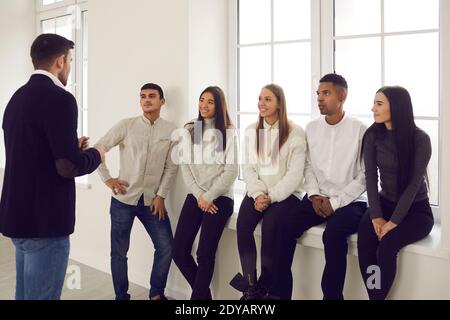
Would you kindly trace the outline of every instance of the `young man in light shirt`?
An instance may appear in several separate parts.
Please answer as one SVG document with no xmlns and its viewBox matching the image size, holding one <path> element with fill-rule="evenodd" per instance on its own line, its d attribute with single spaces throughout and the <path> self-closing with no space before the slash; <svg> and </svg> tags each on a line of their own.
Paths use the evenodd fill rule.
<svg viewBox="0 0 450 320">
<path fill-rule="evenodd" d="M 164 202 L 177 172 L 177 166 L 171 161 L 171 153 L 174 145 L 171 141 L 172 132 L 176 130 L 176 126 L 160 117 L 160 110 L 165 103 L 163 91 L 158 85 L 150 83 L 143 86 L 140 93 L 140 102 L 143 112 L 142 116 L 123 120 L 113 127 L 97 144 L 105 146 L 106 152 L 118 145 L 120 149 L 120 172 L 118 178 L 112 178 L 105 164 L 99 167 L 98 171 L 103 181 L 113 192 L 110 211 L 111 219 L 111 268 L 116 300 L 129 300 L 127 266 L 127 254 L 129 247 L 130 235 L 135 216 L 140 220 L 153 242 L 155 249 L 153 265 L 150 281 L 150 288 L 149 299 L 154 300 L 165 300 L 164 291 L 172 258 L 172 246 L 173 236 L 169 218 L 167 214 Z"/>
<path fill-rule="evenodd" d="M 321 79 L 317 93 L 318 106 L 323 116 L 310 122 L 306 128 L 306 136 L 308 149 L 304 175 L 305 175 L 304 189 L 307 193 L 300 206 L 284 214 L 279 235 L 280 259 L 278 258 L 276 291 L 282 299 L 290 299 L 292 294 L 292 278 L 291 267 L 296 246 L 296 240 L 311 227 L 327 222 L 323 237 L 326 264 L 323 272 L 322 283 L 323 299 L 330 300 L 342 300 L 346 272 L 347 238 L 357 231 L 360 220 L 366 210 L 367 204 L 365 179 L 361 158 L 361 145 L 363 136 L 367 128 L 361 121 L 347 116 L 343 108 L 348 92 L 347 82 L 342 76 L 335 74 L 328 74 Z"/>
</svg>

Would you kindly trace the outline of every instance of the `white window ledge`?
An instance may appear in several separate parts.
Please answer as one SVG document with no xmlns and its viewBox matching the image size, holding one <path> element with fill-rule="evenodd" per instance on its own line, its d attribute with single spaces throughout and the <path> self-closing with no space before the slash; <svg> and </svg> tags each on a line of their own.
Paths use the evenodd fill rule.
<svg viewBox="0 0 450 320">
<path fill-rule="evenodd" d="M 450 250 L 441 247 L 441 224 L 435 224 L 434 228 L 427 237 L 417 242 L 403 248 L 400 252 L 405 252 L 428 256 L 445 259 L 450 259 Z M 297 241 L 297 245 L 320 249 L 323 249 L 322 235 L 325 228 L 325 223 L 311 228 L 302 235 Z M 237 195 L 235 199 L 235 212 L 229 220 L 226 227 L 231 230 L 236 230 L 237 216 L 238 216 L 237 211 L 242 201 L 242 195 Z M 349 254 L 357 256 L 357 235 L 354 234 L 348 238 L 349 246 Z M 261 223 L 259 223 L 255 231 L 255 236 L 261 236 Z"/>
</svg>

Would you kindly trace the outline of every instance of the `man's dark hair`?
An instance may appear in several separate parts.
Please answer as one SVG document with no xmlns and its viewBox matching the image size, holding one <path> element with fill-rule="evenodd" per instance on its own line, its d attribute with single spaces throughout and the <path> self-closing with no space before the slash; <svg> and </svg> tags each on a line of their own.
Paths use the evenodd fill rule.
<svg viewBox="0 0 450 320">
<path fill-rule="evenodd" d="M 324 76 L 320 79 L 320 83 L 330 82 L 334 84 L 336 86 L 338 86 L 348 91 L 348 86 L 347 82 L 344 77 L 338 74 L 332 73 Z"/>
<path fill-rule="evenodd" d="M 67 39 L 61 36 L 54 34 L 40 34 L 34 41 L 31 47 L 30 53 L 32 60 L 35 69 L 49 69 L 56 58 L 62 55 L 66 55 L 65 59 L 67 59 L 67 55 L 70 49 L 74 49 L 74 42 Z"/>
<path fill-rule="evenodd" d="M 162 89 L 159 85 L 152 83 L 147 83 L 141 88 L 141 92 L 143 90 L 155 90 L 159 92 L 160 99 L 164 99 L 164 94 Z"/>
</svg>

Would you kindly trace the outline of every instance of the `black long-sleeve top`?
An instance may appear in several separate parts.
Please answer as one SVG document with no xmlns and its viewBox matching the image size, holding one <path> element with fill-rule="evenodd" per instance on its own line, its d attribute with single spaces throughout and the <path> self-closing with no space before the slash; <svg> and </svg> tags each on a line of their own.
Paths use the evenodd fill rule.
<svg viewBox="0 0 450 320">
<path fill-rule="evenodd" d="M 399 172 L 398 155 L 394 139 L 392 132 L 388 130 L 384 139 L 376 138 L 375 131 L 368 131 L 365 138 L 364 145 L 364 158 L 369 210 L 372 219 L 383 217 L 380 204 L 379 195 L 391 201 L 397 203 L 395 210 L 390 220 L 397 224 L 401 223 L 407 215 L 412 203 L 428 199 L 428 190 L 425 179 L 427 167 L 432 154 L 430 137 L 422 130 L 417 128 L 414 133 L 414 148 L 415 148 L 412 172 L 409 183 L 402 194 L 398 194 L 397 188 L 398 184 L 397 177 Z M 380 174 L 381 192 L 378 191 L 378 169 Z"/>
</svg>

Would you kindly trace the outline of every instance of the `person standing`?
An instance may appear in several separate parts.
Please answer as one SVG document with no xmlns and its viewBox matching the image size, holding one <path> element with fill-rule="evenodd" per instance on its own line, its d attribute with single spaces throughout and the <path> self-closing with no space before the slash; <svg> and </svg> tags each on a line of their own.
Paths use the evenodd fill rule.
<svg viewBox="0 0 450 320">
<path fill-rule="evenodd" d="M 73 42 L 55 34 L 42 34 L 36 38 L 31 47 L 31 56 L 35 71 L 28 82 L 15 93 L 6 107 L 3 120 L 3 125 L 6 155 L 6 163 L 0 207 L 0 232 L 5 236 L 11 238 L 16 250 L 16 292 L 15 296 L 17 300 L 55 300 L 60 299 L 68 262 L 70 243 L 69 235 L 74 232 L 75 218 L 75 177 L 86 175 L 94 171 L 104 159 L 104 147 L 100 145 L 95 148 L 88 149 L 88 137 L 77 138 L 77 104 L 74 96 L 65 90 L 71 69 Z"/>
<path fill-rule="evenodd" d="M 196 120 L 190 122 L 185 126 L 187 130 L 185 140 L 189 142 L 186 149 L 190 157 L 185 157 L 181 166 L 182 175 L 189 192 L 183 205 L 175 234 L 173 251 L 174 261 L 192 288 L 191 300 L 212 300 L 210 285 L 214 271 L 216 251 L 222 234 L 226 224 L 233 212 L 234 205 L 233 194 L 233 185 L 238 173 L 237 154 L 237 145 L 235 141 L 234 129 L 229 116 L 225 96 L 222 90 L 215 86 L 206 88 L 201 94 L 199 100 L 199 114 Z M 197 262 L 191 254 L 193 243 L 201 227 L 197 252 Z"/>
<path fill-rule="evenodd" d="M 177 173 L 178 167 L 172 161 L 171 154 L 174 144 L 171 139 L 172 133 L 176 130 L 176 126 L 170 122 L 160 117 L 160 112 L 165 102 L 164 94 L 162 89 L 158 84 L 148 83 L 143 86 L 140 91 L 140 102 L 143 113 L 141 116 L 123 120 L 113 127 L 98 143 L 105 146 L 107 152 L 119 145 L 120 153 L 120 170 L 118 178 L 112 178 L 106 164 L 99 166 L 98 173 L 103 181 L 112 191 L 110 211 L 111 221 L 111 268 L 116 300 L 130 300 L 128 292 L 129 287 L 127 258 L 130 242 L 130 237 L 134 219 L 138 218 L 143 225 L 153 242 L 155 249 L 152 269 L 150 279 L 150 286 L 149 299 L 154 300 L 167 300 L 164 293 L 172 257 L 172 244 L 173 236 L 169 217 L 166 210 L 165 201 Z"/>
</svg>

